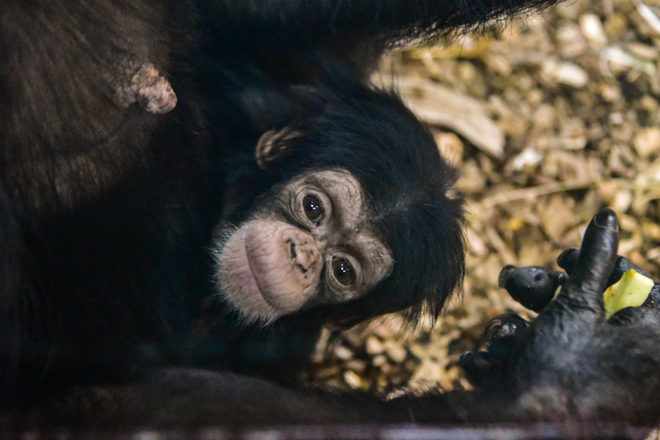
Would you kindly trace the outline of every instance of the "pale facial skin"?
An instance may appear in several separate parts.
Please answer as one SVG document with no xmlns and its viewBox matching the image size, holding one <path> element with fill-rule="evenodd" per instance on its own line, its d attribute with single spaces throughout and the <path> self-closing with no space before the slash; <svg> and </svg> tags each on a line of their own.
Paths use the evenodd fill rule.
<svg viewBox="0 0 660 440">
<path fill-rule="evenodd" d="M 230 234 L 225 232 L 226 239 L 215 242 L 216 274 L 220 295 L 249 322 L 269 323 L 282 316 L 316 304 L 344 302 L 361 297 L 391 273 L 394 263 L 391 251 L 378 237 L 369 221 L 370 217 L 361 185 L 351 173 L 343 169 L 332 169 L 303 174 L 293 179 L 284 186 L 278 195 L 278 207 L 286 213 L 287 219 L 272 209 L 265 209 L 246 221 Z"/>
</svg>

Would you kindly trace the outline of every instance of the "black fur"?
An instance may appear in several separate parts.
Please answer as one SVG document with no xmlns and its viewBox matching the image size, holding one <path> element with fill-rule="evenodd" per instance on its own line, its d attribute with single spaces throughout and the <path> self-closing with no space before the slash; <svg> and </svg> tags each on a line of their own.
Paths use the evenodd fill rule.
<svg viewBox="0 0 660 440">
<path fill-rule="evenodd" d="M 660 319 L 655 305 L 622 310 L 627 319 L 605 319 L 602 293 L 609 279 L 619 277 L 631 264 L 616 255 L 618 229 L 616 217 L 610 209 L 603 209 L 588 227 L 578 258 L 558 296 L 528 325 L 513 315 L 497 319 L 499 328 L 490 328 L 487 335 L 491 338 L 488 356 L 480 354 L 483 365 L 476 365 L 470 377 L 479 379 L 480 388 L 474 391 L 458 391 L 414 397 L 402 396 L 385 402 L 364 396 L 293 390 L 262 379 L 223 372 L 202 371 L 191 369 L 154 369 L 133 384 L 121 386 L 74 386 L 64 393 L 42 401 L 39 406 L 9 421 L 6 427 L 11 434 L 27 425 L 38 426 L 46 435 L 52 426 L 64 425 L 75 433 L 90 436 L 121 434 L 143 426 L 165 430 L 170 434 L 180 432 L 195 434 L 200 427 L 220 425 L 222 430 L 269 429 L 274 425 L 313 425 L 308 435 L 318 437 L 358 436 L 396 423 L 507 423 L 506 429 L 520 429 L 511 424 L 524 423 L 528 437 L 569 438 L 644 438 L 659 420 L 660 360 L 657 341 L 660 336 Z M 353 425 L 353 431 L 344 431 L 335 424 Z M 551 425 L 528 424 L 536 421 L 550 421 Z M 450 432 L 461 437 L 470 431 Z"/>
<path fill-rule="evenodd" d="M 333 321 L 349 324 L 386 312 L 413 306 L 413 314 L 426 306 L 436 314 L 462 277 L 461 200 L 446 197 L 454 174 L 439 156 L 430 135 L 393 93 L 373 90 L 362 81 L 382 51 L 402 41 L 436 37 L 478 26 L 487 20 L 554 2 L 550 0 L 510 1 L 283 1 L 153 2 L 145 0 L 64 1 L 6 0 L 0 6 L 0 223 L 0 305 L 0 395 L 8 407 L 68 384 L 100 383 L 134 377 L 137 366 L 195 364 L 233 367 L 242 371 L 272 371 L 269 365 L 285 361 L 292 367 L 306 358 L 322 322 Z M 213 298 L 211 264 L 207 250 L 218 222 L 241 220 L 261 201 L 274 196 L 279 184 L 301 171 L 338 166 L 349 168 L 365 186 L 370 206 L 379 216 L 379 229 L 395 254 L 395 274 L 365 298 L 341 305 L 314 309 L 283 319 L 266 329 L 245 328 Z M 180 102 L 174 112 L 157 117 L 134 105 L 126 109 L 114 96 L 117 87 L 130 80 L 135 63 L 152 63 L 171 83 Z M 262 132 L 291 124 L 302 132 L 276 164 L 263 173 L 254 161 L 254 147 Z"/>
</svg>

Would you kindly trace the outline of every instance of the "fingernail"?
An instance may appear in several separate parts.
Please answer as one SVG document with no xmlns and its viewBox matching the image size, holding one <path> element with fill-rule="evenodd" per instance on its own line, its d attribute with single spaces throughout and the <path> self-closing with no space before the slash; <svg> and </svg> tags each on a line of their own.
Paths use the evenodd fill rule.
<svg viewBox="0 0 660 440">
<path fill-rule="evenodd" d="M 459 361 L 460 365 L 464 368 L 472 366 L 475 364 L 475 358 L 472 352 L 467 352 L 462 355 L 461 356 Z"/>
<path fill-rule="evenodd" d="M 594 223 L 598 226 L 608 229 L 615 232 L 619 230 L 619 228 L 616 213 L 611 209 L 607 207 L 602 208 L 594 218 Z"/>
<path fill-rule="evenodd" d="M 554 275 L 554 280 L 557 285 L 563 285 L 565 282 L 567 278 L 565 274 L 562 272 L 555 272 Z"/>
<path fill-rule="evenodd" d="M 514 271 L 518 268 L 517 267 L 513 265 L 505 265 L 507 266 L 503 267 L 499 275 L 498 280 L 498 286 L 501 288 L 505 288 L 506 283 L 513 271 Z"/>
</svg>

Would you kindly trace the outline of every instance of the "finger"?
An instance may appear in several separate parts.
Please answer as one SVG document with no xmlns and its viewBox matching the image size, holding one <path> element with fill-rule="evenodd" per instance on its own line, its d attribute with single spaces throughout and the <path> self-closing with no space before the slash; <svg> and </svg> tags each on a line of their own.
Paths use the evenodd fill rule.
<svg viewBox="0 0 660 440">
<path fill-rule="evenodd" d="M 499 341 L 503 340 L 518 339 L 523 332 L 529 327 L 529 322 L 517 315 L 512 313 L 507 313 L 494 318 L 488 323 L 484 333 L 484 337 L 488 345 L 491 345 Z"/>
<path fill-rule="evenodd" d="M 558 256 L 557 260 L 557 264 L 563 269 L 564 269 L 569 276 L 572 274 L 575 267 L 579 258 L 580 250 L 576 248 L 570 248 L 565 250 Z"/>
<path fill-rule="evenodd" d="M 484 337 L 488 352 L 493 356 L 500 359 L 505 360 L 511 357 L 516 345 L 529 326 L 529 322 L 513 313 L 504 314 L 492 319 L 488 324 L 484 333 Z"/>
<path fill-rule="evenodd" d="M 472 352 L 468 352 L 462 355 L 459 362 L 461 367 L 465 373 L 466 377 L 471 384 L 476 387 L 486 387 L 489 385 L 493 386 L 495 379 L 502 368 L 502 360 L 496 358 L 487 352 L 481 352 L 476 353 Z"/>
<path fill-rule="evenodd" d="M 611 276 L 608 281 L 608 285 L 612 285 L 619 281 L 624 274 L 630 270 L 633 270 L 652 280 L 653 282 L 653 286 L 647 298 L 641 306 L 644 307 L 655 307 L 660 299 L 660 283 L 654 279 L 646 272 L 641 269 L 626 258 L 621 256 L 618 256 Z M 621 312 L 617 312 L 618 315 Z"/>
<path fill-rule="evenodd" d="M 632 269 L 641 274 L 649 278 L 652 278 L 649 274 L 641 269 L 626 258 L 622 256 L 618 256 L 616 260 L 615 266 L 613 270 L 612 275 L 609 280 L 609 284 L 613 284 L 617 282 L 621 277 L 625 273 Z"/>
<path fill-rule="evenodd" d="M 519 267 L 509 265 L 504 267 L 500 273 L 498 281 L 499 285 L 507 290 L 511 297 L 527 308 L 537 312 L 544 308 L 554 297 L 556 291 L 560 284 L 564 282 L 566 277 L 563 273 L 537 266 Z"/>
<path fill-rule="evenodd" d="M 621 256 L 617 256 L 614 268 L 608 280 L 608 285 L 612 285 L 618 281 L 624 273 L 631 269 L 635 270 L 640 273 L 648 277 L 650 276 L 647 274 L 631 262 L 626 258 Z M 558 256 L 557 261 L 558 265 L 564 269 L 569 276 L 572 274 L 579 258 L 580 253 L 580 249 L 571 248 L 564 251 Z"/>
<path fill-rule="evenodd" d="M 618 325 L 623 325 L 637 322 L 642 319 L 645 313 L 646 313 L 644 309 L 637 307 L 626 307 L 616 312 L 608 321 L 609 324 Z"/>
<path fill-rule="evenodd" d="M 619 229 L 616 214 L 610 208 L 603 208 L 592 220 L 587 228 L 579 253 L 578 259 L 572 274 L 562 290 L 558 299 L 572 307 L 584 308 L 602 314 L 603 308 L 602 294 L 606 287 L 609 278 L 615 265 L 618 242 L 618 233 Z"/>
<path fill-rule="evenodd" d="M 615 266 L 608 281 L 608 285 L 614 284 L 620 280 L 623 275 L 630 270 L 633 270 L 653 280 L 654 284 L 649 295 L 642 306 L 649 307 L 654 307 L 660 299 L 660 284 L 647 273 L 634 264 L 626 258 L 619 255 L 616 260 Z"/>
</svg>

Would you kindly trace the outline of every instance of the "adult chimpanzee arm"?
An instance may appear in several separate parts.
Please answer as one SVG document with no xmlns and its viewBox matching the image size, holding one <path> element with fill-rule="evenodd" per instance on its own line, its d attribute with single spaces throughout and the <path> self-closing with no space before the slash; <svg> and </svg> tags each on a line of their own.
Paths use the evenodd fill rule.
<svg viewBox="0 0 660 440">
<path fill-rule="evenodd" d="M 225 373 L 178 369 L 152 370 L 137 384 L 106 387 L 73 388 L 68 395 L 51 400 L 43 400 L 27 418 L 15 418 L 19 425 L 69 425 L 86 429 L 129 429 L 133 426 L 195 426 L 210 424 L 231 427 L 251 425 L 377 422 L 393 423 L 518 422 L 549 421 L 558 423 L 557 438 L 608 435 L 606 430 L 631 423 L 642 426 L 651 426 L 658 421 L 660 352 L 657 345 L 660 334 L 660 321 L 657 308 L 645 308 L 632 319 L 622 322 L 605 319 L 601 295 L 608 279 L 616 268 L 617 222 L 613 211 L 605 209 L 596 216 L 587 230 L 577 263 L 559 296 L 543 310 L 536 321 L 520 329 L 508 364 L 495 375 L 494 381 L 473 392 L 460 391 L 428 395 L 418 398 L 405 396 L 384 402 L 363 396 L 298 391 L 282 387 L 266 380 Z"/>
<path fill-rule="evenodd" d="M 505 18 L 521 12 L 540 9 L 555 3 L 559 0 L 486 0 L 472 1 L 450 0 L 335 0 L 320 2 L 277 0 L 261 1 L 257 0 L 239 1 L 227 0 L 220 5 L 216 4 L 211 6 L 210 16 L 214 16 L 216 36 L 220 32 L 230 43 L 229 47 L 258 47 L 263 55 L 280 54 L 283 46 L 298 53 L 308 50 L 317 50 L 322 47 L 366 70 L 386 48 L 409 42 L 417 43 L 463 30 L 472 29 L 492 20 Z"/>
<path fill-rule="evenodd" d="M 0 182 L 0 320 L 3 324 L 0 328 L 0 379 L 0 388 L 9 394 L 16 388 L 15 378 L 18 369 L 19 357 L 23 335 L 16 322 L 20 314 L 20 300 L 13 294 L 21 281 L 22 273 L 20 267 L 20 262 L 23 257 L 24 247 L 22 240 L 18 232 L 18 226 L 2 184 Z M 4 403 L 0 392 L 0 407 Z"/>
<path fill-rule="evenodd" d="M 138 427 L 198 428 L 202 426 L 249 427 L 281 425 L 342 424 L 384 422 L 391 424 L 414 422 L 419 414 L 423 420 L 435 422 L 461 422 L 474 401 L 475 394 L 466 392 L 450 393 L 422 398 L 403 397 L 390 401 L 383 401 L 367 395 L 294 390 L 259 378 L 224 372 L 169 368 L 150 371 L 141 381 L 133 384 L 74 388 L 52 399 L 45 399 L 28 411 L 15 413 L 4 426 L 19 431 L 29 427 L 47 431 L 52 427 L 84 431 L 95 430 L 106 434 L 129 431 Z"/>
<path fill-rule="evenodd" d="M 337 0 L 322 2 L 275 0 L 266 1 L 250 0 L 248 1 L 227 1 L 226 5 L 238 19 L 244 22 L 257 22 L 263 25 L 272 25 L 301 32 L 305 32 L 324 33 L 329 35 L 347 32 L 353 35 L 374 36 L 385 34 L 395 36 L 425 35 L 442 33 L 448 30 L 478 25 L 492 19 L 498 19 L 528 10 L 541 8 L 557 2 L 559 0 L 481 0 L 477 1 L 407 0 Z"/>
</svg>

